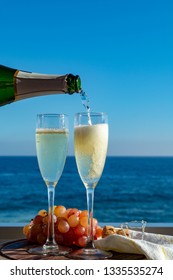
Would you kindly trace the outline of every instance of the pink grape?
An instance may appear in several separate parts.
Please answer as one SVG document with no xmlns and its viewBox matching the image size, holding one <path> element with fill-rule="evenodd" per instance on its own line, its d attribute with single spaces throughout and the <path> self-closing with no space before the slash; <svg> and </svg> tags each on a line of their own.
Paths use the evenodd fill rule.
<svg viewBox="0 0 173 280">
<path fill-rule="evenodd" d="M 86 228 L 88 227 L 88 217 L 86 216 L 82 216 L 84 217 L 80 218 L 80 224 Z"/>
<path fill-rule="evenodd" d="M 69 216 L 74 215 L 79 216 L 80 212 L 77 208 L 73 208 L 69 210 L 71 211 L 68 212 L 68 217 L 71 217 Z"/>
<path fill-rule="evenodd" d="M 43 222 L 43 216 L 39 215 L 36 215 L 33 220 L 33 224 L 42 224 Z"/>
<path fill-rule="evenodd" d="M 80 225 L 78 225 L 74 228 L 74 232 L 76 236 L 80 236 L 84 235 L 85 231 L 85 227 L 84 227 L 79 224 Z"/>
<path fill-rule="evenodd" d="M 85 247 L 87 242 L 87 236 L 83 235 L 84 236 L 79 237 L 77 241 L 78 245 L 82 247 Z"/>
<path fill-rule="evenodd" d="M 39 215 L 43 217 L 47 216 L 48 213 L 47 212 L 45 209 L 43 209 L 39 211 L 38 214 Z"/>
<path fill-rule="evenodd" d="M 72 215 L 68 218 L 68 222 L 71 228 L 72 227 L 76 227 L 79 223 L 79 217 L 74 214 Z"/>
<path fill-rule="evenodd" d="M 70 228 L 68 232 L 64 234 L 63 233 L 64 241 L 65 245 L 69 246 L 73 244 L 75 244 L 76 238 L 75 234 L 72 228 Z"/>
<path fill-rule="evenodd" d="M 61 233 L 56 233 L 55 231 L 55 241 L 59 244 L 63 244 L 64 240 L 63 234 Z"/>
<path fill-rule="evenodd" d="M 64 206 L 58 205 L 60 206 L 56 206 L 54 210 L 54 215 L 55 213 L 56 217 L 63 217 L 64 213 L 66 212 L 66 208 Z"/>
<path fill-rule="evenodd" d="M 80 217 L 81 218 L 84 216 L 88 216 L 88 211 L 87 210 L 83 210 L 82 212 L 81 210 Z"/>
<path fill-rule="evenodd" d="M 42 245 L 44 245 L 46 241 L 46 236 L 42 233 L 44 232 L 39 232 L 41 233 L 37 234 L 37 242 Z"/>
<path fill-rule="evenodd" d="M 70 227 L 68 223 L 65 219 L 61 219 L 58 224 L 58 228 L 59 232 L 63 233 L 67 233 L 69 231 Z"/>
<path fill-rule="evenodd" d="M 70 212 L 72 208 L 70 208 L 66 210 L 62 216 L 63 217 L 67 219 L 68 219 L 69 212 Z"/>
</svg>

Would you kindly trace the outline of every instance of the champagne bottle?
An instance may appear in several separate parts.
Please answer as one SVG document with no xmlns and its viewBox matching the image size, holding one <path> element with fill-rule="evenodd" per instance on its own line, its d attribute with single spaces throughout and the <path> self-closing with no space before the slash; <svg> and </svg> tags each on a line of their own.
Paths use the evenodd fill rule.
<svg viewBox="0 0 173 280">
<path fill-rule="evenodd" d="M 55 75 L 41 74 L 22 71 L 4 66 L 0 64 L 0 106 L 4 105 L 20 100 L 37 96 L 53 94 L 67 93 L 72 94 L 76 92 L 77 93 L 81 92 L 81 81 L 79 76 L 70 74 L 62 75 Z"/>
</svg>

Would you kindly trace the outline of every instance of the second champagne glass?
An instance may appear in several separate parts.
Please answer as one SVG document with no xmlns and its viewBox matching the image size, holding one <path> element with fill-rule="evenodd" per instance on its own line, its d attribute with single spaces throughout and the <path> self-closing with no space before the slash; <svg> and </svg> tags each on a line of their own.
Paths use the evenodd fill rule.
<svg viewBox="0 0 173 280">
<path fill-rule="evenodd" d="M 86 189 L 87 198 L 88 218 L 88 238 L 86 247 L 68 254 L 68 257 L 76 259 L 101 259 L 110 258 L 112 255 L 112 253 L 96 249 L 94 245 L 93 222 L 93 214 L 94 194 L 94 190 L 102 174 L 105 162 L 107 152 L 108 140 L 108 126 L 107 115 L 104 113 L 79 113 L 75 115 L 74 130 L 74 137 L 75 155 L 78 171 L 82 181 Z"/>
<path fill-rule="evenodd" d="M 61 176 L 64 166 L 66 158 L 68 146 L 69 131 L 68 126 L 68 116 L 64 114 L 38 114 L 37 117 L 36 140 L 36 145 L 37 157 L 40 171 L 44 181 L 47 187 L 48 193 L 48 231 L 46 243 L 42 246 L 30 249 L 28 253 L 36 254 L 63 255 L 69 252 L 71 250 L 65 247 L 59 246 L 56 242 L 54 236 L 54 204 L 55 188 Z"/>
</svg>

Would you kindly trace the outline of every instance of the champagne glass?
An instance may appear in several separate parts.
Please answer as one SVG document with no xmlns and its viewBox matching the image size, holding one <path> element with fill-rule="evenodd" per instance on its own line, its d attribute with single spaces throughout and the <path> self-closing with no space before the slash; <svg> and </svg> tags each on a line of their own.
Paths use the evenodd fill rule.
<svg viewBox="0 0 173 280">
<path fill-rule="evenodd" d="M 107 152 L 108 140 L 108 126 L 107 115 L 104 113 L 78 113 L 75 115 L 74 126 L 74 143 L 75 155 L 78 171 L 81 179 L 86 189 L 87 200 L 88 218 L 88 235 L 86 247 L 82 249 L 71 252 L 68 257 L 76 259 L 103 259 L 111 257 L 112 253 L 96 249 L 94 244 L 93 223 L 93 215 L 94 193 L 95 188 L 102 174 L 105 162 Z"/>
<path fill-rule="evenodd" d="M 46 243 L 42 246 L 29 249 L 29 253 L 35 254 L 48 255 L 64 255 L 70 251 L 70 249 L 66 247 L 58 246 L 55 240 L 54 233 L 54 204 L 55 188 L 61 176 L 65 163 L 67 153 L 68 145 L 68 138 L 69 134 L 68 125 L 68 116 L 64 114 L 37 114 L 36 140 L 36 147 L 38 163 L 41 174 L 45 183 L 47 187 L 48 195 L 48 231 Z"/>
</svg>

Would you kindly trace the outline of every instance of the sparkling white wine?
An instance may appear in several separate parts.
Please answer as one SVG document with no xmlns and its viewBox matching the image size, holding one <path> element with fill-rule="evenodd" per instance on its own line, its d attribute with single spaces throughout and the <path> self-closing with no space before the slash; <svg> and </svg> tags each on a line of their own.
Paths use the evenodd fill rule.
<svg viewBox="0 0 173 280">
<path fill-rule="evenodd" d="M 64 167 L 67 152 L 68 144 L 68 137 L 69 133 L 67 129 L 37 129 L 36 132 L 36 144 L 37 156 L 40 170 L 41 174 L 47 185 L 52 184 L 55 186 L 61 175 Z"/>
<path fill-rule="evenodd" d="M 87 125 L 76 126 L 74 130 L 74 135 L 75 153 L 78 170 L 81 178 L 86 187 L 88 187 L 94 183 L 94 187 L 95 187 L 102 173 L 104 166 L 107 152 L 108 140 L 108 124 L 104 123 L 103 124 Z"/>
</svg>

